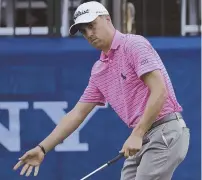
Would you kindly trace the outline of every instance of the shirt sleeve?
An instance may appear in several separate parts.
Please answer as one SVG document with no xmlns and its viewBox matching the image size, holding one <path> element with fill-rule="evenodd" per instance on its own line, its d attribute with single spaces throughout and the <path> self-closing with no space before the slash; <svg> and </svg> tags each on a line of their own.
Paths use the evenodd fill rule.
<svg viewBox="0 0 202 180">
<path fill-rule="evenodd" d="M 148 41 L 142 37 L 141 40 L 138 39 L 137 43 L 134 39 L 133 43 L 132 40 L 129 47 L 131 57 L 130 60 L 131 60 L 136 72 L 139 78 L 140 77 L 149 72 L 151 72 L 158 69 L 161 69 L 161 65 L 160 64 L 161 60 L 159 56 Z"/>
<path fill-rule="evenodd" d="M 89 81 L 88 85 L 85 90 L 83 94 L 80 98 L 79 102 L 83 102 L 90 103 L 95 102 L 93 103 L 97 102 L 98 104 L 99 105 L 104 106 L 106 102 L 105 98 L 98 88 L 96 86 L 92 79 L 92 76 Z"/>
</svg>

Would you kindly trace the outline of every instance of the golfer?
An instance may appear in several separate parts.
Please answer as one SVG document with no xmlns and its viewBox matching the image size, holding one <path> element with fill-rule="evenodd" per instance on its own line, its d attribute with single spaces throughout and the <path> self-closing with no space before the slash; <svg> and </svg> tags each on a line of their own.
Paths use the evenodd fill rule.
<svg viewBox="0 0 202 180">
<path fill-rule="evenodd" d="M 79 31 L 86 39 L 90 44 L 101 51 L 100 59 L 96 61 L 92 69 L 88 85 L 75 107 L 62 118 L 60 122 L 48 137 L 47 137 L 38 145 L 24 154 L 14 168 L 16 170 L 22 165 L 23 167 L 20 174 L 28 176 L 34 169 L 34 175 L 38 175 L 39 167 L 44 158 L 44 155 L 51 150 L 74 132 L 92 110 L 95 106 L 109 103 L 114 110 L 130 129 L 132 127 L 132 132 L 125 142 L 120 150 L 126 158 L 121 174 L 121 180 L 171 180 L 173 173 L 186 156 L 189 145 L 189 130 L 186 125 L 181 114 L 182 109 L 177 100 L 169 77 L 160 57 L 149 42 L 143 37 L 139 35 L 123 34 L 114 28 L 109 13 L 103 5 L 97 2 L 91 1 L 80 5 L 77 9 L 74 15 L 74 19 L 75 23 L 70 27 L 70 34 L 73 35 Z M 149 142 L 145 144 L 142 143 L 144 138 L 148 138 Z M 112 129 L 117 134 L 116 129 Z"/>
</svg>

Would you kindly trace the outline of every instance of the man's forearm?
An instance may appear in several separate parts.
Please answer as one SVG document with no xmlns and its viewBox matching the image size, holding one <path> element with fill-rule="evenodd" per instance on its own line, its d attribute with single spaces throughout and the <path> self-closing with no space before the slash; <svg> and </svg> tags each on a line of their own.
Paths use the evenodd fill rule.
<svg viewBox="0 0 202 180">
<path fill-rule="evenodd" d="M 155 92 L 151 93 L 149 98 L 147 102 L 147 103 L 143 116 L 142 115 L 141 119 L 134 129 L 132 133 L 133 135 L 144 136 L 144 135 L 149 129 L 160 112 L 165 101 L 167 97 L 167 92 L 165 91 L 161 91 L 163 92 Z"/>
<path fill-rule="evenodd" d="M 73 112 L 70 111 L 67 115 L 65 115 L 59 123 L 48 137 L 43 140 L 43 141 L 39 144 L 43 146 L 46 152 L 50 151 L 53 148 L 58 144 L 60 143 L 66 138 L 73 132 L 75 131 L 82 122 L 84 118 L 77 116 L 74 115 Z"/>
</svg>

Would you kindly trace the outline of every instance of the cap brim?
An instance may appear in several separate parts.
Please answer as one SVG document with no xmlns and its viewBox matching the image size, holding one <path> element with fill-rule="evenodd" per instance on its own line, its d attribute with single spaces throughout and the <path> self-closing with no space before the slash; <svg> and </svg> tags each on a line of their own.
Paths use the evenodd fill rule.
<svg viewBox="0 0 202 180">
<path fill-rule="evenodd" d="M 99 16 L 95 14 L 94 17 L 91 13 L 91 15 L 85 14 L 87 15 L 80 16 L 82 17 L 77 19 L 79 20 L 75 20 L 77 21 L 70 27 L 69 31 L 70 35 L 75 35 L 78 31 L 78 25 L 81 24 L 85 23 L 89 23 L 95 20 L 95 19 Z"/>
</svg>

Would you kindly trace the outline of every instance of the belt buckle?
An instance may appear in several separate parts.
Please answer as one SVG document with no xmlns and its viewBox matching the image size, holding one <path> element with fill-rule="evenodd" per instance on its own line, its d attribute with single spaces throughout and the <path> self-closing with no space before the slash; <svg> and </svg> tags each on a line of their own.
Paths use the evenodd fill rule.
<svg viewBox="0 0 202 180">
<path fill-rule="evenodd" d="M 187 127 L 186 126 L 186 125 L 185 121 L 181 118 L 179 117 L 177 113 L 175 113 L 180 126 L 183 128 Z"/>
<path fill-rule="evenodd" d="M 177 118 L 178 122 L 180 120 L 180 116 L 179 118 L 178 113 L 175 112 L 175 114 Z"/>
</svg>

